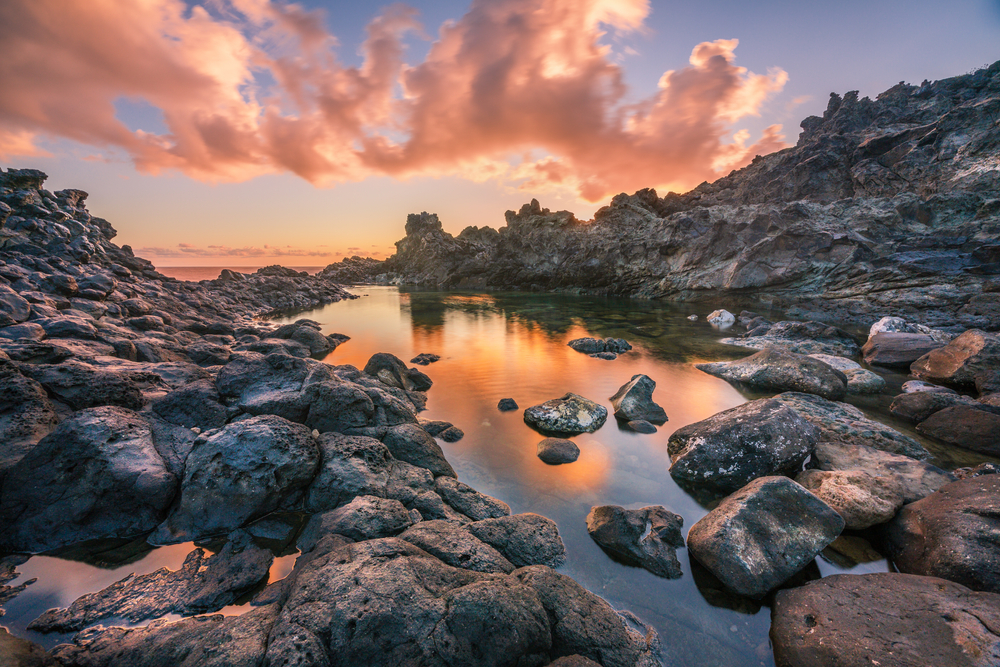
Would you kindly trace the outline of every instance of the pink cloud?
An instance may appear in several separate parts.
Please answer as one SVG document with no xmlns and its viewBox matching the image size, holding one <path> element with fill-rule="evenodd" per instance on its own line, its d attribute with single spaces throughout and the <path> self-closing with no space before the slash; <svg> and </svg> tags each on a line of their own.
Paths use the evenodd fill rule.
<svg viewBox="0 0 1000 667">
<path fill-rule="evenodd" d="M 779 126 L 773 126 L 755 143 L 732 127 L 741 118 L 758 114 L 765 101 L 783 88 L 788 76 L 780 68 L 756 75 L 735 64 L 736 39 L 695 44 L 688 65 L 663 74 L 657 92 L 636 104 L 627 104 L 623 70 L 602 39 L 606 30 L 642 31 L 649 0 L 474 0 L 466 16 L 442 26 L 423 63 L 404 63 L 403 35 L 422 32 L 415 10 L 399 4 L 388 7 L 368 25 L 361 66 L 348 67 L 335 58 L 336 38 L 325 30 L 322 13 L 268 0 L 213 0 L 190 9 L 180 0 L 122 3 L 115 0 L 11 0 L 0 5 L 0 39 L 5 51 L 0 67 L 0 155 L 30 154 L 44 137 L 62 137 L 100 148 L 124 149 L 141 171 L 177 170 L 204 181 L 236 181 L 288 170 L 314 183 L 327 184 L 379 175 L 397 176 L 456 174 L 479 180 L 497 178 L 532 189 L 567 186 L 589 201 L 645 186 L 684 188 L 746 164 L 756 154 L 784 146 Z M 116 117 L 115 101 L 123 97 L 142 100 L 161 110 L 168 131 L 161 134 L 131 130 Z M 511 157 L 527 153 L 543 157 L 522 163 Z"/>
</svg>

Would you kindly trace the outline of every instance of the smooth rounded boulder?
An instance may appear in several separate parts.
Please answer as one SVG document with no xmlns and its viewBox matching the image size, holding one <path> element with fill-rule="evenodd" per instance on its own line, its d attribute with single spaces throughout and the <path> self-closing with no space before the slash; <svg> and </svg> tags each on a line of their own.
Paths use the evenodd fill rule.
<svg viewBox="0 0 1000 667">
<path fill-rule="evenodd" d="M 668 441 L 668 453 L 672 462 L 670 473 L 675 479 L 694 484 L 701 484 L 724 490 L 737 490 L 755 478 L 768 475 L 799 470 L 818 442 L 818 429 L 789 408 L 772 399 L 759 399 L 717 414 L 705 420 L 683 427 L 672 434 Z"/>
<path fill-rule="evenodd" d="M 698 369 L 731 382 L 738 382 L 757 389 L 772 391 L 794 391 L 814 394 L 833 400 L 843 398 L 847 392 L 847 378 L 843 373 L 824 362 L 809 356 L 770 347 L 738 361 L 695 364 Z"/>
<path fill-rule="evenodd" d="M 952 445 L 994 456 L 1000 456 L 1000 415 L 981 409 L 963 405 L 957 405 L 939 410 L 917 425 L 916 430 L 922 434 Z"/>
<path fill-rule="evenodd" d="M 19 552 L 40 552 L 90 539 L 137 536 L 152 530 L 165 515 L 177 491 L 177 478 L 170 473 L 154 445 L 150 426 L 140 415 L 127 409 L 109 406 L 82 410 L 63 421 L 7 472 L 0 497 L 0 550 Z"/>
<path fill-rule="evenodd" d="M 574 393 L 568 393 L 563 396 L 528 408 L 524 412 L 524 422 L 544 433 L 575 435 L 586 432 L 594 432 L 604 424 L 609 413 L 606 408 L 592 401 Z"/>
<path fill-rule="evenodd" d="M 925 334 L 909 333 L 880 332 L 871 337 L 864 345 L 861 350 L 865 363 L 877 366 L 897 368 L 907 368 L 914 362 L 926 354 L 944 346 L 944 343 Z"/>
<path fill-rule="evenodd" d="M 561 438 L 553 438 L 549 437 L 540 441 L 537 446 L 537 455 L 539 459 L 548 464 L 555 465 L 571 463 L 577 460 L 580 454 L 580 450 L 578 446 L 570 440 Z"/>
<path fill-rule="evenodd" d="M 904 506 L 885 529 L 885 551 L 900 571 L 944 578 L 976 590 L 1000 593 L 1000 475 L 987 474 L 955 481 L 922 499 Z"/>
<path fill-rule="evenodd" d="M 914 362 L 910 367 L 911 373 L 918 378 L 932 382 L 962 387 L 973 388 L 978 374 L 1000 367 L 1000 339 L 996 335 L 973 329 L 965 332 L 944 346 L 928 353 Z"/>
<path fill-rule="evenodd" d="M 320 460 L 319 447 L 308 428 L 273 415 L 263 415 L 235 422 L 196 443 L 186 462 L 179 501 L 166 519 L 149 539 L 153 544 L 166 544 L 199 539 L 228 532 L 279 508 L 284 500 L 305 489 L 316 473 Z"/>
<path fill-rule="evenodd" d="M 758 599 L 787 580 L 806 566 L 823 549 L 839 536 L 845 525 L 842 517 L 825 503 L 800 485 L 785 477 L 774 476 L 757 479 L 725 499 L 690 529 L 687 539 L 689 552 L 728 587 L 739 594 Z"/>
<path fill-rule="evenodd" d="M 776 594 L 771 616 L 770 638 L 776 667 L 813 667 L 878 665 L 884 667 L 945 666 L 992 667 L 1000 663 L 1000 595 L 974 592 L 965 587 L 942 579 L 888 572 L 858 575 L 832 575 Z"/>
</svg>

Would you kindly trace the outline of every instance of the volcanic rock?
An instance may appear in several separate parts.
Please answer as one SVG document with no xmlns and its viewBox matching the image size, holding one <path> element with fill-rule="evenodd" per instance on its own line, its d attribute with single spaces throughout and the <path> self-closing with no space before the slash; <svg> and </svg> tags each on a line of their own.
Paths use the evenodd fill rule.
<svg viewBox="0 0 1000 667">
<path fill-rule="evenodd" d="M 698 369 L 731 382 L 739 382 L 757 389 L 777 391 L 798 391 L 816 394 L 831 400 L 843 398 L 847 390 L 847 379 L 844 374 L 823 362 L 808 356 L 786 352 L 776 349 L 766 349 L 738 361 L 696 364 Z"/>
<path fill-rule="evenodd" d="M 609 505 L 593 507 L 586 518 L 588 534 L 609 554 L 629 564 L 639 566 L 659 576 L 671 579 L 679 578 L 682 574 L 681 567 L 676 555 L 676 549 L 685 546 L 681 530 L 684 519 L 660 506 L 652 506 L 634 510 Z"/>
<path fill-rule="evenodd" d="M 668 420 L 664 409 L 652 401 L 652 394 L 655 389 L 656 383 L 647 376 L 639 374 L 632 377 L 630 381 L 621 387 L 610 399 L 616 418 L 627 422 L 635 420 L 643 420 L 660 426 Z"/>
</svg>

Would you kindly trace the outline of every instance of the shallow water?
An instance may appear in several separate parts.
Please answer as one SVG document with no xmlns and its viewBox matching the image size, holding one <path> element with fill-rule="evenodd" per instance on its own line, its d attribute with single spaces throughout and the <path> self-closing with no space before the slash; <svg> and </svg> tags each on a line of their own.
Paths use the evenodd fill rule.
<svg viewBox="0 0 1000 667">
<path fill-rule="evenodd" d="M 320 321 L 325 333 L 343 333 L 352 337 L 325 360 L 329 363 L 362 366 L 374 352 L 389 352 L 406 361 L 423 352 L 439 354 L 442 360 L 422 368 L 434 381 L 423 418 L 447 420 L 466 431 L 459 443 L 440 443 L 461 480 L 508 503 L 514 512 L 536 512 L 556 521 L 567 548 L 567 563 L 559 569 L 619 608 L 628 609 L 659 632 L 667 665 L 773 666 L 768 639 L 769 607 L 725 592 L 718 580 L 679 551 L 684 576 L 670 581 L 610 559 L 588 536 L 584 519 L 593 505 L 612 504 L 633 508 L 660 504 L 684 517 L 684 532 L 710 510 L 711 500 L 697 500 L 671 480 L 666 442 L 676 429 L 757 397 L 692 367 L 696 362 L 746 356 L 750 351 L 717 343 L 731 332 L 719 332 L 703 319 L 712 308 L 697 305 L 541 294 L 419 292 L 387 287 L 361 287 L 351 290 L 363 297 L 297 315 Z M 612 416 L 599 431 L 573 438 L 582 451 L 578 462 L 553 467 L 538 460 L 535 447 L 542 436 L 522 422 L 523 408 L 573 391 L 610 407 L 609 396 L 638 372 L 657 382 L 654 398 L 666 411 L 670 420 L 652 436 L 621 430 Z M 8 605 L 0 625 L 49 647 L 69 637 L 25 632 L 26 625 L 48 608 L 67 605 L 84 593 L 99 590 L 132 572 L 143 573 L 165 566 L 176 570 L 193 547 L 192 543 L 135 552 L 97 565 L 54 557 L 35 557 L 17 568 L 22 575 L 11 586 L 36 576 L 39 580 Z M 829 549 L 805 570 L 805 576 L 886 571 L 891 566 L 875 553 L 852 562 Z M 568 348 L 566 341 L 586 335 L 625 337 L 635 348 L 612 362 L 592 358 Z M 890 387 L 885 396 L 852 401 L 871 415 L 917 438 L 912 428 L 888 418 L 887 407 L 905 377 L 886 374 Z M 935 462 L 948 468 L 983 461 L 983 457 L 936 446 L 918 437 L 935 455 Z M 271 581 L 287 576 L 295 557 L 285 549 L 272 568 Z M 498 400 L 512 396 L 522 409 L 504 414 L 496 410 Z M 222 613 L 240 613 L 248 607 L 240 600 Z M 781 315 L 756 309 L 774 320 Z M 688 314 L 700 315 L 697 322 L 687 321 Z M 737 312 L 740 304 L 721 304 Z"/>
</svg>

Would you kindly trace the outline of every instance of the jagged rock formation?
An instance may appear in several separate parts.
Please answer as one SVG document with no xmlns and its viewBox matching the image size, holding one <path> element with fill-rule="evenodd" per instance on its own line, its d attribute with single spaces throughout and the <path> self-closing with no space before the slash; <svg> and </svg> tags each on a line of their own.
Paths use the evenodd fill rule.
<svg viewBox="0 0 1000 667">
<path fill-rule="evenodd" d="M 444 232 L 436 214 L 410 215 L 396 254 L 370 271 L 369 280 L 438 287 L 561 290 L 683 300 L 707 299 L 722 293 L 764 295 L 778 306 L 798 305 L 799 315 L 869 322 L 891 310 L 935 324 L 1000 328 L 1000 137 L 1000 62 L 974 73 L 917 86 L 900 83 L 872 100 L 833 94 L 824 116 L 805 118 L 797 146 L 757 158 L 745 168 L 688 192 L 660 197 L 651 188 L 617 196 L 589 222 L 580 222 L 569 211 L 551 212 L 534 201 L 506 214 L 507 225 L 497 230 L 469 227 L 456 237 Z"/>
</svg>

